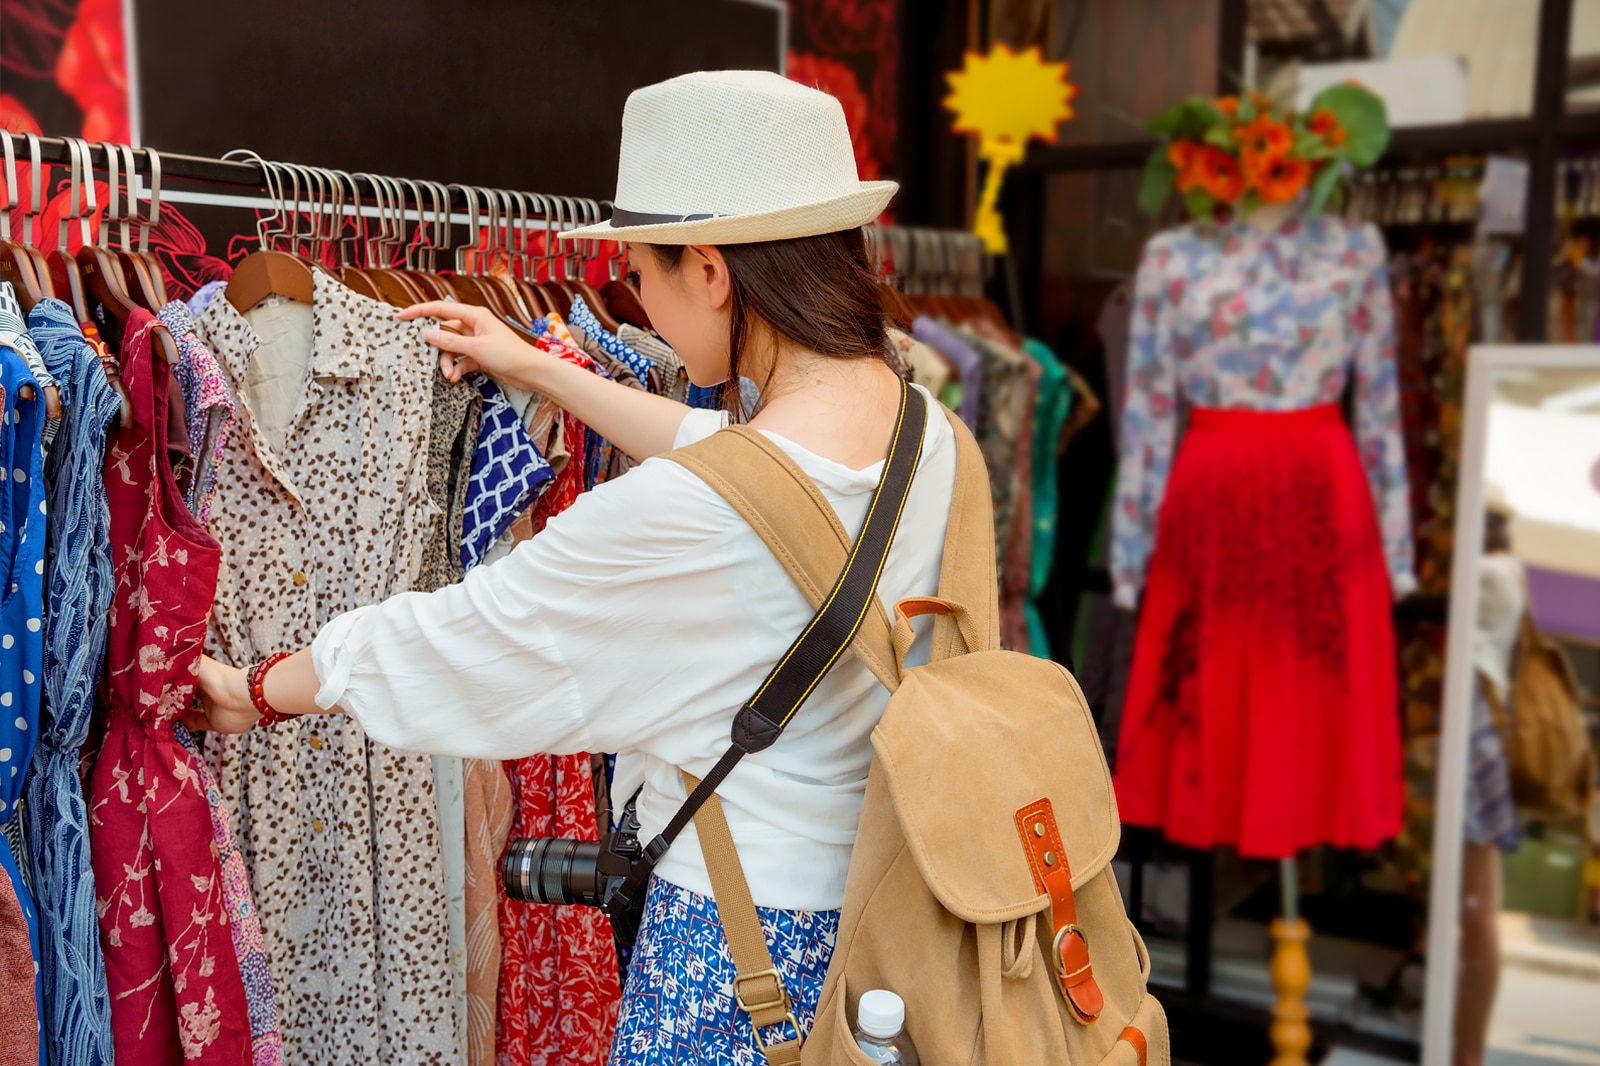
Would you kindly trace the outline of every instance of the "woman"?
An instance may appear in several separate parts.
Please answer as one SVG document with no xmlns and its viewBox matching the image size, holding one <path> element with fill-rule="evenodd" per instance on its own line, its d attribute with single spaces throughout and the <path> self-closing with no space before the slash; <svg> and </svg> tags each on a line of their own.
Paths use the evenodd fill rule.
<svg viewBox="0 0 1600 1066">
<path fill-rule="evenodd" d="M 1502 854 L 1518 847 L 1520 830 L 1513 801 L 1506 753 L 1492 708 L 1511 713 L 1515 653 L 1527 600 L 1525 571 L 1512 552 L 1510 529 L 1513 513 L 1497 486 L 1489 485 L 1485 521 L 1484 553 L 1479 562 L 1479 603 L 1473 642 L 1474 688 L 1464 831 L 1458 998 L 1455 1015 L 1454 1066 L 1484 1066 L 1488 1031 L 1500 973 L 1498 923 L 1502 891 Z"/>
<path fill-rule="evenodd" d="M 679 768 L 702 776 L 727 748 L 733 715 L 813 614 L 810 605 L 756 534 L 716 492 L 676 463 L 649 458 L 708 436 L 729 418 L 619 386 L 526 345 L 485 309 L 431 302 L 401 313 L 442 319 L 448 328 L 429 333 L 452 380 L 477 370 L 554 400 L 643 464 L 588 493 L 510 556 L 435 594 L 407 594 L 333 619 L 312 644 L 258 673 L 264 701 L 279 715 L 352 713 L 375 741 L 408 750 L 488 759 L 586 751 L 620 752 L 614 794 L 624 799 L 637 789 L 642 839 L 652 839 L 685 798 Z M 896 186 L 858 181 L 843 111 L 833 98 L 765 72 L 693 73 L 633 93 L 625 110 L 615 214 L 607 224 L 564 235 L 626 240 L 649 318 L 702 387 L 748 376 L 760 385 L 761 406 L 751 419 L 811 476 L 850 530 L 860 529 L 888 447 L 902 386 L 886 361 L 885 321 L 860 229 L 882 212 Z M 802 1028 L 809 1026 L 828 964 L 871 756 L 870 735 L 888 695 L 860 662 L 844 657 L 772 748 L 742 760 L 718 792 Z M 612 1054 L 614 1063 L 677 1061 L 685 1049 L 707 1064 L 758 1061 L 751 1024 L 726 993 L 734 973 L 692 826 L 662 859 L 651 886 Z M 920 462 L 878 592 L 886 603 L 935 592 L 954 478 L 956 441 L 946 418 L 929 417 Z M 236 733 L 258 725 L 247 672 L 203 660 L 197 727 Z M 783 1024 L 761 1034 L 768 1043 L 793 1037 Z M 927 661 L 926 632 L 907 661 Z"/>
</svg>

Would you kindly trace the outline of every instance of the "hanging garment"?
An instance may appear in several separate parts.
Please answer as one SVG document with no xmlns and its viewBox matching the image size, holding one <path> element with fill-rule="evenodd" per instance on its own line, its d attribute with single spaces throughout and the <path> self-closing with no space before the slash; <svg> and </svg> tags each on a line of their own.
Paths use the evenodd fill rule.
<svg viewBox="0 0 1600 1066">
<path fill-rule="evenodd" d="M 35 961 L 30 945 L 29 921 L 20 902 L 16 883 L 6 869 L 0 869 L 0 995 L 8 1008 L 27 1001 L 35 985 Z M 46 1061 L 41 1054 L 41 1027 L 38 1013 L 20 1009 L 8 1009 L 0 1013 L 0 1066 L 39 1066 Z"/>
<path fill-rule="evenodd" d="M 0 343 L 0 652 L 0 805 L 0 867 L 10 878 L 26 924 L 23 945 L 29 951 L 37 974 L 39 951 L 37 915 L 16 856 L 21 847 L 19 805 L 39 725 L 43 666 L 43 580 L 47 517 L 41 432 L 45 419 L 45 397 L 31 363 L 44 363 L 29 339 L 32 361 L 24 361 L 8 335 Z M 40 990 L 35 986 L 33 1017 L 36 1026 L 40 1010 Z"/>
<path fill-rule="evenodd" d="M 575 296 L 567 316 L 570 323 L 613 357 L 626 365 L 640 382 L 646 381 L 652 367 L 649 360 L 603 327 L 581 296 Z"/>
<path fill-rule="evenodd" d="M 499 982 L 497 1053 L 501 1062 L 545 1066 L 601 1066 L 611 1046 L 620 998 L 618 963 L 610 922 L 599 909 L 585 906 L 549 906 L 506 900 L 501 909 L 502 964 Z M 512 838 L 550 837 L 597 840 L 593 784 L 588 755 L 533 755 L 508 764 L 515 810 Z"/>
<path fill-rule="evenodd" d="M 466 497 L 460 552 L 462 570 L 469 570 L 483 560 L 489 548 L 541 493 L 553 475 L 550 467 L 534 444 L 514 407 L 494 380 L 484 375 L 476 375 L 472 381 L 482 398 L 482 428 L 473 457 Z"/>
<path fill-rule="evenodd" d="M 13 287 L 9 281 L 0 281 L 0 345 L 13 349 L 22 359 L 30 374 L 41 388 L 57 385 L 34 341 L 30 337 L 24 317 Z"/>
<path fill-rule="evenodd" d="M 174 725 L 174 736 L 182 746 L 206 796 L 221 877 L 222 894 L 229 920 L 231 937 L 247 1001 L 252 1053 L 252 1066 L 284 1066 L 284 1059 L 276 999 L 260 923 L 250 886 L 246 865 L 233 832 L 230 814 L 197 738 L 181 722 Z"/>
<path fill-rule="evenodd" d="M 1051 651 L 1043 622 L 1038 611 L 1037 600 L 1044 592 L 1054 564 L 1057 511 L 1057 462 L 1061 437 L 1072 402 L 1072 392 L 1066 371 L 1053 351 L 1039 340 L 1030 338 L 1024 344 L 1024 352 L 1034 360 L 1039 370 L 1032 436 L 1030 481 L 1031 485 L 1031 523 L 1030 572 L 1025 611 L 1029 649 L 1034 655 L 1049 658 Z"/>
<path fill-rule="evenodd" d="M 478 437 L 483 398 L 469 381 L 451 381 L 436 369 L 434 373 L 428 451 L 428 491 L 430 497 L 444 506 L 435 516 L 416 584 L 416 591 L 432 591 L 460 580 L 464 573 L 461 563 L 461 538 L 470 467 Z M 462 759 L 433 755 L 432 764 L 442 846 L 441 857 L 448 914 L 450 960 L 457 1025 L 458 1061 L 465 1060 L 469 1012 L 467 970 L 467 921 L 465 892 L 467 832 Z"/>
<path fill-rule="evenodd" d="M 225 663 L 244 666 L 276 651 L 305 647 L 331 616 L 412 588 L 437 511 L 427 493 L 426 466 L 435 355 L 422 338 L 426 322 L 399 323 L 394 309 L 357 295 L 318 271 L 311 306 L 271 298 L 242 315 L 226 299 L 214 300 L 196 321 L 196 333 L 222 364 L 235 397 L 238 423 L 225 451 L 211 523 L 224 549 L 208 649 Z M 326 1064 L 442 1062 L 455 1054 L 456 1037 L 437 808 L 430 760 L 370 742 L 355 721 L 337 717 L 302 720 L 206 743 L 223 794 L 234 813 L 272 964 L 287 1062 Z"/>
<path fill-rule="evenodd" d="M 503 955 L 500 932 L 501 860 L 510 835 L 515 813 L 509 778 L 503 762 L 471 759 L 464 761 L 464 819 L 466 835 L 464 882 L 467 953 L 466 984 L 467 1009 L 466 1040 L 468 1066 L 492 1066 L 495 1062 L 499 978 Z"/>
<path fill-rule="evenodd" d="M 108 1066 L 112 1061 L 111 1019 L 90 859 L 88 814 L 79 770 L 80 754 L 89 732 L 95 689 L 103 667 L 107 636 L 106 619 L 113 588 L 108 506 L 103 473 L 108 429 L 117 418 L 121 401 L 106 377 L 98 353 L 85 340 L 66 303 L 51 299 L 40 301 L 29 314 L 29 329 L 62 389 L 63 419 L 44 471 L 49 498 L 44 664 L 44 706 L 32 768 L 26 783 L 25 818 L 40 925 L 43 1041 L 49 1062 L 58 1066 Z"/>
<path fill-rule="evenodd" d="M 622 323 L 617 334 L 618 340 L 649 360 L 657 372 L 656 376 L 660 383 L 660 394 L 686 404 L 690 385 L 686 369 L 677 353 L 657 335 L 628 323 Z"/>
<path fill-rule="evenodd" d="M 913 324 L 913 336 L 934 349 L 952 368 L 961 386 L 961 399 L 956 411 L 969 428 L 977 431 L 979 398 L 982 389 L 983 359 L 970 345 L 930 317 L 924 315 L 917 318 Z"/>
<path fill-rule="evenodd" d="M 1382 238 L 1375 229 L 1322 215 L 1263 232 L 1246 225 L 1186 225 L 1151 240 L 1138 276 L 1113 525 L 1113 579 L 1117 604 L 1132 606 L 1153 544 L 1118 747 L 1117 794 L 1124 821 L 1162 828 L 1176 842 L 1200 848 L 1233 843 L 1247 857 L 1284 857 L 1316 844 L 1371 847 L 1399 830 L 1402 790 L 1391 596 L 1413 587 L 1404 461 L 1399 438 L 1392 317 Z M 1356 380 L 1356 439 L 1336 406 L 1353 366 Z M 1180 398 L 1193 405 L 1188 430 L 1172 464 Z"/>
<path fill-rule="evenodd" d="M 182 301 L 172 301 L 160 309 L 158 317 L 176 339 L 182 361 L 172 370 L 184 396 L 187 436 L 195 464 L 195 474 L 186 496 L 187 505 L 203 525 L 207 523 L 222 456 L 233 421 L 233 404 L 222 373 L 213 356 L 195 335 L 191 316 Z"/>
<path fill-rule="evenodd" d="M 140 309 L 130 318 L 122 349 L 124 378 L 132 410 L 133 425 L 112 431 L 105 472 L 115 582 L 103 686 L 106 732 L 90 778 L 91 850 L 118 1063 L 124 1064 L 189 1062 L 250 1064 L 248 1009 L 230 937 L 208 807 L 202 785 L 173 731 L 176 717 L 188 709 L 215 585 L 219 548 L 184 506 L 166 456 L 169 369 L 151 344 L 157 320 Z"/>
<path fill-rule="evenodd" d="M 12 346 L 0 346 L 0 506 L 0 666 L 0 824 L 12 829 L 39 726 L 45 636 L 43 630 L 43 581 L 47 515 L 41 434 L 46 402 L 37 378 Z M 31 999 L 8 1000 L 8 1008 L 32 1017 L 30 1023 L 37 1033 L 42 1005 L 38 978 L 40 946 L 36 911 L 9 841 L 0 834 L 0 868 L 9 878 L 24 924 L 7 928 L 7 935 L 15 938 L 6 950 L 16 953 L 26 951 L 32 961 Z M 35 1062 L 39 1051 L 35 1036 Z"/>
</svg>

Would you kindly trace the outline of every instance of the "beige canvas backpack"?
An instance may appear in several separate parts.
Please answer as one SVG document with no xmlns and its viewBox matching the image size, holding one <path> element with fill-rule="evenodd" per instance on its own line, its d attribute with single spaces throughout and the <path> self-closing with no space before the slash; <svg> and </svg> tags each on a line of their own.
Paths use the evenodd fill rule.
<svg viewBox="0 0 1600 1066">
<path fill-rule="evenodd" d="M 1056 663 L 1000 649 L 993 521 L 987 473 L 974 438 L 961 422 L 942 408 L 958 441 L 958 465 L 937 597 L 900 602 L 894 623 L 875 597 L 850 648 L 893 693 L 873 737 L 874 751 L 835 950 L 809 1039 L 765 1047 L 768 1066 L 870 1064 L 850 1033 L 860 995 L 876 987 L 892 990 L 906 1002 L 906 1027 L 925 1066 L 1089 1065 L 1169 1066 L 1166 1016 L 1147 988 L 1150 959 L 1124 908 L 1110 865 L 1120 834 L 1109 772 L 1088 707 L 1070 674 Z M 852 542 L 832 509 L 807 475 L 761 433 L 737 426 L 668 456 L 708 481 L 754 527 L 814 605 L 821 605 L 845 564 Z M 769 954 L 727 824 L 713 793 L 694 819 L 739 977 L 734 993 L 759 1030 L 792 1017 L 789 1001 Z M 913 639 L 911 617 L 935 614 L 932 660 L 914 669 L 901 665 Z M 685 774 L 691 793 L 700 782 Z"/>
</svg>

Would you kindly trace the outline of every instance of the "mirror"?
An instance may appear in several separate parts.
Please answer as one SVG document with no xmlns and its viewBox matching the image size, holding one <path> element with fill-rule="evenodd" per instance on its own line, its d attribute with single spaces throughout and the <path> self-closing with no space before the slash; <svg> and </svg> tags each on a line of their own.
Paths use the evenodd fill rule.
<svg viewBox="0 0 1600 1066">
<path fill-rule="evenodd" d="M 1480 347 L 1470 357 L 1452 575 L 1444 725 L 1440 745 L 1424 1050 L 1424 1066 L 1536 1066 L 1559 1063 L 1600 1063 L 1600 900 L 1596 890 L 1600 812 L 1594 790 L 1596 741 L 1600 736 L 1600 347 Z"/>
</svg>

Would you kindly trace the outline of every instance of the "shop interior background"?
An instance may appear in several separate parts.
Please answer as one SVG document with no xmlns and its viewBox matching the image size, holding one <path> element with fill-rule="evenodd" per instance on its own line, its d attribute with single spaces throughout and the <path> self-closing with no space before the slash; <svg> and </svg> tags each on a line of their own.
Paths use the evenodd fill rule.
<svg viewBox="0 0 1600 1066">
<path fill-rule="evenodd" d="M 1600 0 L 771 0 L 621 0 L 475 4 L 291 3 L 266 21 L 248 5 L 159 0 L 0 0 L 0 119 L 8 129 L 207 155 L 248 147 L 265 157 L 347 169 L 604 197 L 611 192 L 621 103 L 631 88 L 699 67 L 766 67 L 834 93 L 846 107 L 862 177 L 901 180 L 894 220 L 918 225 L 965 225 L 980 177 L 968 143 L 949 133 L 942 79 L 969 46 L 1037 44 L 1081 86 L 1075 119 L 1010 178 L 1004 202 L 1014 253 L 993 272 L 992 293 L 1108 399 L 1118 395 L 1103 325 L 1136 269 L 1146 237 L 1179 218 L 1148 219 L 1137 211 L 1138 172 L 1151 143 L 1142 123 L 1184 95 L 1292 85 L 1303 76 L 1355 76 L 1372 59 L 1415 65 L 1457 56 L 1464 76 L 1456 113 L 1424 110 L 1398 125 L 1392 150 L 1351 208 L 1378 223 L 1414 283 L 1401 293 L 1404 412 L 1422 592 L 1395 607 L 1407 761 L 1407 828 L 1398 841 L 1372 852 L 1320 852 L 1301 861 L 1301 887 L 1313 929 L 1315 1052 L 1334 1064 L 1421 1060 L 1443 696 L 1468 349 L 1475 343 L 1594 342 L 1600 250 Z M 1118 875 L 1155 954 L 1157 991 L 1173 1017 L 1175 1049 L 1188 1062 L 1267 1061 L 1267 921 L 1276 913 L 1277 869 L 1222 853 L 1192 853 L 1128 831 Z M 1588 824 L 1530 824 L 1527 846 L 1505 867 L 1507 988 L 1493 1031 L 1493 1066 L 1600 1062 L 1592 1012 L 1600 1001 L 1593 817 Z M 1102 417 L 1085 430 L 1058 475 L 1065 508 L 1043 618 L 1114 741 L 1119 692 L 1117 625 L 1103 556 L 1105 509 L 1115 467 L 1115 419 Z M 152 241 L 178 297 L 218 277 L 255 246 L 251 208 L 201 196 L 169 201 Z M 1580 676 L 1592 728 L 1600 716 L 1600 642 L 1581 633 L 1560 635 Z M 1491 178 L 1503 209 L 1492 228 L 1479 223 Z M 466 63 L 444 42 L 464 36 L 489 52 Z"/>
</svg>

